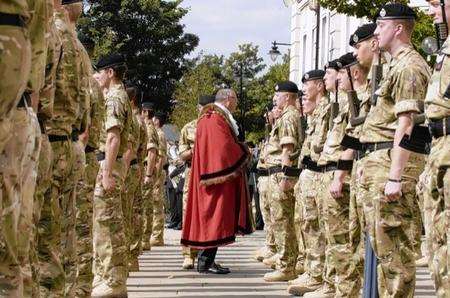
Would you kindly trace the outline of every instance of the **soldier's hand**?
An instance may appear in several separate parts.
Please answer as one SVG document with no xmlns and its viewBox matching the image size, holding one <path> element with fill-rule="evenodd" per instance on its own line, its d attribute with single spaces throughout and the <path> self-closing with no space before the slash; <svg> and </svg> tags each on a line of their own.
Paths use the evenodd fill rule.
<svg viewBox="0 0 450 298">
<path fill-rule="evenodd" d="M 342 196 L 343 183 L 341 180 L 337 179 L 333 179 L 329 189 L 331 196 L 335 199 L 341 198 L 343 195 Z"/>
<path fill-rule="evenodd" d="M 295 181 L 291 179 L 282 178 L 281 182 L 280 183 L 280 189 L 283 191 L 288 191 L 292 189 L 295 185 Z"/>
<path fill-rule="evenodd" d="M 102 179 L 102 183 L 103 187 L 107 192 L 112 191 L 115 187 L 115 179 L 111 176 L 113 175 L 103 175 Z"/>
<path fill-rule="evenodd" d="M 389 202 L 393 202 L 397 200 L 401 197 L 402 193 L 402 186 L 401 182 L 396 182 L 388 181 L 385 186 L 385 201 Z"/>
<path fill-rule="evenodd" d="M 148 176 L 147 175 L 144 179 L 144 184 L 150 184 L 151 182 L 151 178 Z"/>
</svg>

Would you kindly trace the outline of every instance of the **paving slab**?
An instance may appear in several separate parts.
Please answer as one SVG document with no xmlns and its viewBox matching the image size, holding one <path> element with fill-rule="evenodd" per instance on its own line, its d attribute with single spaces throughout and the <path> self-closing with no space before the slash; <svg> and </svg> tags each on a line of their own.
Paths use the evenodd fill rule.
<svg viewBox="0 0 450 298">
<path fill-rule="evenodd" d="M 205 297 L 291 297 L 286 291 L 287 284 L 283 282 L 275 283 L 266 283 L 263 279 L 264 274 L 272 270 L 252 258 L 253 252 L 264 244 L 265 237 L 264 232 L 258 231 L 249 236 L 239 237 L 236 243 L 219 249 L 216 260 L 233 271 L 228 275 L 201 275 L 192 270 L 183 270 L 181 267 L 183 259 L 179 242 L 181 232 L 165 229 L 165 247 L 155 247 L 150 251 L 145 251 L 139 258 L 140 272 L 131 272 L 127 283 L 129 297 L 190 297 L 194 298 Z M 420 267 L 417 271 L 416 293 L 415 298 L 426 298 L 435 297 L 433 285 L 428 270 Z"/>
</svg>

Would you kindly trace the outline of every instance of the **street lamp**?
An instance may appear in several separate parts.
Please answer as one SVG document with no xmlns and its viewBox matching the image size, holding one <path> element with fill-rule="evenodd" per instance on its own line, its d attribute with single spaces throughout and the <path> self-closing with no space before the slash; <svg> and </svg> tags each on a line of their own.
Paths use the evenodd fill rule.
<svg viewBox="0 0 450 298">
<path fill-rule="evenodd" d="M 275 62 L 277 59 L 281 54 L 281 53 L 278 49 L 278 47 L 279 45 L 284 46 L 291 46 L 291 44 L 285 43 L 279 43 L 275 41 L 272 42 L 272 47 L 270 51 L 269 52 L 270 57 L 273 62 Z"/>
</svg>

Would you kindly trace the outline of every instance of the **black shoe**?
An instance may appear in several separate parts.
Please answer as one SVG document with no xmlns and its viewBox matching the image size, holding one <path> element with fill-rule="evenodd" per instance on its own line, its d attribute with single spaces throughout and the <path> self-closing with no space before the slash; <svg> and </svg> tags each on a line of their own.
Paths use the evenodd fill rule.
<svg viewBox="0 0 450 298">
<path fill-rule="evenodd" d="M 198 267 L 198 272 L 204 274 L 229 274 L 231 271 L 227 268 L 221 266 L 215 263 L 209 268 L 202 267 Z"/>
</svg>

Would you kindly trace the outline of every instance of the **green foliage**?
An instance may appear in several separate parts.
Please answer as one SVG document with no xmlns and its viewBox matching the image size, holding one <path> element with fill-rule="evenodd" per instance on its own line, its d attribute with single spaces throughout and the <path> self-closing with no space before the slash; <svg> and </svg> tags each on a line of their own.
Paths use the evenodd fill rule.
<svg viewBox="0 0 450 298">
<path fill-rule="evenodd" d="M 113 52 L 119 52 L 126 56 L 129 70 L 127 77 L 130 82 L 138 86 L 143 90 L 145 95 L 144 100 L 153 100 L 160 109 L 169 110 L 171 97 L 176 83 L 183 75 L 186 70 L 184 57 L 193 51 L 198 44 L 198 37 L 192 34 L 184 32 L 184 26 L 179 22 L 188 11 L 180 6 L 181 1 L 147 0 L 88 0 L 84 16 L 80 21 L 80 31 L 95 42 L 94 58 Z"/>
</svg>

